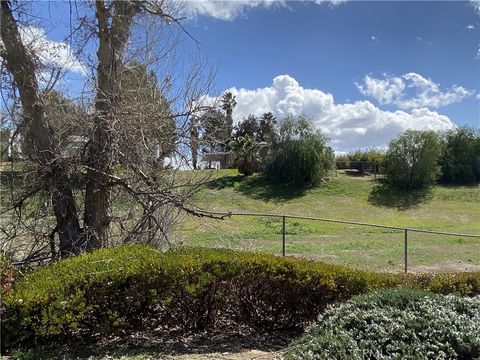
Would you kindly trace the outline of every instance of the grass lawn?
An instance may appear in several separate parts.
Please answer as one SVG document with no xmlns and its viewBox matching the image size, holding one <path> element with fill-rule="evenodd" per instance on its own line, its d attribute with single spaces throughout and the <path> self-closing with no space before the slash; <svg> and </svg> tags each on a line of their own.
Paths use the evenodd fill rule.
<svg viewBox="0 0 480 360">
<path fill-rule="evenodd" d="M 438 186 L 428 191 L 394 191 L 375 181 L 372 176 L 359 176 L 346 172 L 341 172 L 319 187 L 307 190 L 290 186 L 272 184 L 259 174 L 246 179 L 234 170 L 218 170 L 207 187 L 195 198 L 195 203 L 201 207 L 213 211 L 261 212 L 318 217 L 448 232 L 480 234 L 480 186 L 466 187 L 446 187 Z M 401 271 L 403 267 L 403 250 L 404 232 L 395 230 L 303 220 L 287 219 L 287 255 L 303 256 L 346 265 L 380 271 Z M 235 217 L 221 221 L 217 220 L 187 217 L 177 232 L 177 239 L 187 245 L 222 247 L 245 249 L 277 254 L 281 253 L 282 224 L 281 219 L 264 217 Z M 409 268 L 413 271 L 456 270 L 480 270 L 480 239 L 452 236 L 443 236 L 420 233 L 409 233 Z"/>
</svg>

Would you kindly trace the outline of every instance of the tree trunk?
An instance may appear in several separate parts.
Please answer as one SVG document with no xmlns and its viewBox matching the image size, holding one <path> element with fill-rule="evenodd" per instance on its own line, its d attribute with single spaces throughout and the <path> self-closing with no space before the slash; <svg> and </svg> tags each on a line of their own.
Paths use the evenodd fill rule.
<svg viewBox="0 0 480 360">
<path fill-rule="evenodd" d="M 227 134 L 226 135 L 226 141 L 228 142 L 232 135 L 233 123 L 233 110 L 234 109 L 230 108 L 226 110 L 226 130 Z"/>
<path fill-rule="evenodd" d="M 84 223 L 88 246 L 93 249 L 105 246 L 106 244 L 111 217 L 111 188 L 110 184 L 114 159 L 115 132 L 114 134 L 115 108 L 119 101 L 123 55 L 130 35 L 130 29 L 133 17 L 138 10 L 138 3 L 126 1 L 114 1 L 112 6 L 106 7 L 103 0 L 96 0 L 96 17 L 98 24 L 98 35 L 99 43 L 97 51 L 98 64 L 97 69 L 98 76 L 95 106 L 94 129 L 90 143 L 85 203 Z"/>
<path fill-rule="evenodd" d="M 49 124 L 45 118 L 45 110 L 40 98 L 38 84 L 35 74 L 35 66 L 31 57 L 27 52 L 21 40 L 17 24 L 14 18 L 8 1 L 1 0 L 1 36 L 5 49 L 1 55 L 6 61 L 8 70 L 12 73 L 15 83 L 18 88 L 26 122 L 29 130 L 28 134 L 31 139 L 34 148 L 32 152 L 35 162 L 41 167 L 45 174 L 46 186 L 51 195 L 60 241 L 60 252 L 63 257 L 78 253 L 80 249 L 81 230 L 79 224 L 76 206 L 67 170 L 60 163 Z"/>
<path fill-rule="evenodd" d="M 190 144 L 192 159 L 192 164 L 193 170 L 196 170 L 198 165 L 198 153 L 199 137 L 199 133 L 197 125 L 193 122 L 194 120 L 192 119 L 191 129 L 190 134 Z"/>
</svg>

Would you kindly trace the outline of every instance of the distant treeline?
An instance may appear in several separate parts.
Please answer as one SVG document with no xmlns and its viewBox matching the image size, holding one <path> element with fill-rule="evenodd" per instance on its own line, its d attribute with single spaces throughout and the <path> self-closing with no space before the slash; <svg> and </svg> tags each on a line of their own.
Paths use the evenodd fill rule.
<svg viewBox="0 0 480 360">
<path fill-rule="evenodd" d="M 388 184 L 398 187 L 409 188 L 419 188 L 426 187 L 436 182 L 447 184 L 467 185 L 480 183 L 480 130 L 468 127 L 460 127 L 444 132 L 422 131 L 407 130 L 391 141 L 387 149 L 371 149 L 363 150 L 359 149 L 346 154 L 337 155 L 335 159 L 337 169 L 356 169 L 361 172 L 368 170 L 385 173 Z"/>
</svg>

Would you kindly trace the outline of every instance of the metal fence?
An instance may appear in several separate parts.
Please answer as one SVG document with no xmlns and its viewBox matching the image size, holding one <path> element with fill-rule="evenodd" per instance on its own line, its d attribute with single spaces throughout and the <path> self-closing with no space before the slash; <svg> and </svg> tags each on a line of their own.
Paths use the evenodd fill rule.
<svg viewBox="0 0 480 360">
<path fill-rule="evenodd" d="M 414 265 L 416 271 L 429 271 L 441 262 L 446 266 L 445 270 L 480 270 L 480 235 L 443 232 L 357 222 L 302 216 L 265 213 L 215 212 L 211 214 L 222 217 L 224 221 L 202 219 L 193 235 L 201 240 L 195 245 L 232 248 L 272 253 L 284 256 L 298 256 L 355 266 L 364 263 L 375 270 L 378 262 L 378 270 L 397 271 L 401 269 L 406 273 Z"/>
<path fill-rule="evenodd" d="M 380 163 L 375 161 L 351 160 L 345 161 L 339 160 L 335 160 L 335 165 L 332 170 L 333 176 L 338 176 L 338 171 L 341 170 L 346 171 L 350 171 L 354 170 L 358 175 L 372 175 L 375 179 L 378 177 L 384 177 L 383 169 Z"/>
</svg>

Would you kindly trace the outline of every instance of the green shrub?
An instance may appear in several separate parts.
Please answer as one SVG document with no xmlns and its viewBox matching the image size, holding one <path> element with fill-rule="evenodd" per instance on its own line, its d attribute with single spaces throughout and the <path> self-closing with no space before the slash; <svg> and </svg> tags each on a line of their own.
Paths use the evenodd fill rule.
<svg viewBox="0 0 480 360">
<path fill-rule="evenodd" d="M 124 335 L 137 330 L 159 329 L 189 331 L 200 331 L 227 323 L 263 329 L 301 329 L 330 304 L 373 290 L 388 287 L 420 287 L 443 293 L 453 292 L 466 295 L 480 294 L 480 274 L 414 276 L 372 273 L 334 265 L 244 252 L 195 248 L 161 253 L 152 248 L 136 246 L 100 250 L 61 261 L 38 269 L 18 281 L 14 288 L 3 294 L 1 310 L 2 328 L 2 350 L 29 344 L 65 343 L 69 341 L 89 341 L 112 335 Z"/>
<path fill-rule="evenodd" d="M 307 329 L 305 334 L 291 345 L 286 359 L 360 359 L 364 358 L 391 359 L 478 359 L 480 355 L 480 296 L 469 298 L 463 298 L 452 295 L 444 296 L 426 292 L 402 289 L 404 290 L 387 290 L 360 296 L 338 306 L 332 306 L 319 316 L 318 321 Z"/>
<path fill-rule="evenodd" d="M 444 146 L 440 162 L 441 169 L 442 173 L 441 178 L 441 182 L 449 184 L 471 184 L 480 182 L 480 131 L 465 127 L 451 130 L 446 133 L 444 139 Z"/>
<path fill-rule="evenodd" d="M 388 183 L 394 187 L 418 189 L 427 187 L 434 184 L 440 174 L 438 162 L 441 152 L 441 144 L 439 136 L 434 131 L 419 131 L 407 130 L 398 137 L 390 142 L 389 147 L 384 160 L 384 170 Z"/>
<path fill-rule="evenodd" d="M 270 154 L 266 161 L 265 169 L 265 173 L 270 179 L 284 183 L 289 183 L 297 185 L 315 185 L 319 184 L 321 180 L 327 176 L 329 171 L 333 168 L 334 162 L 334 155 L 326 137 L 319 131 L 315 129 L 307 119 L 301 118 L 299 119 L 285 119 L 280 126 L 279 136 L 273 144 Z"/>
</svg>

